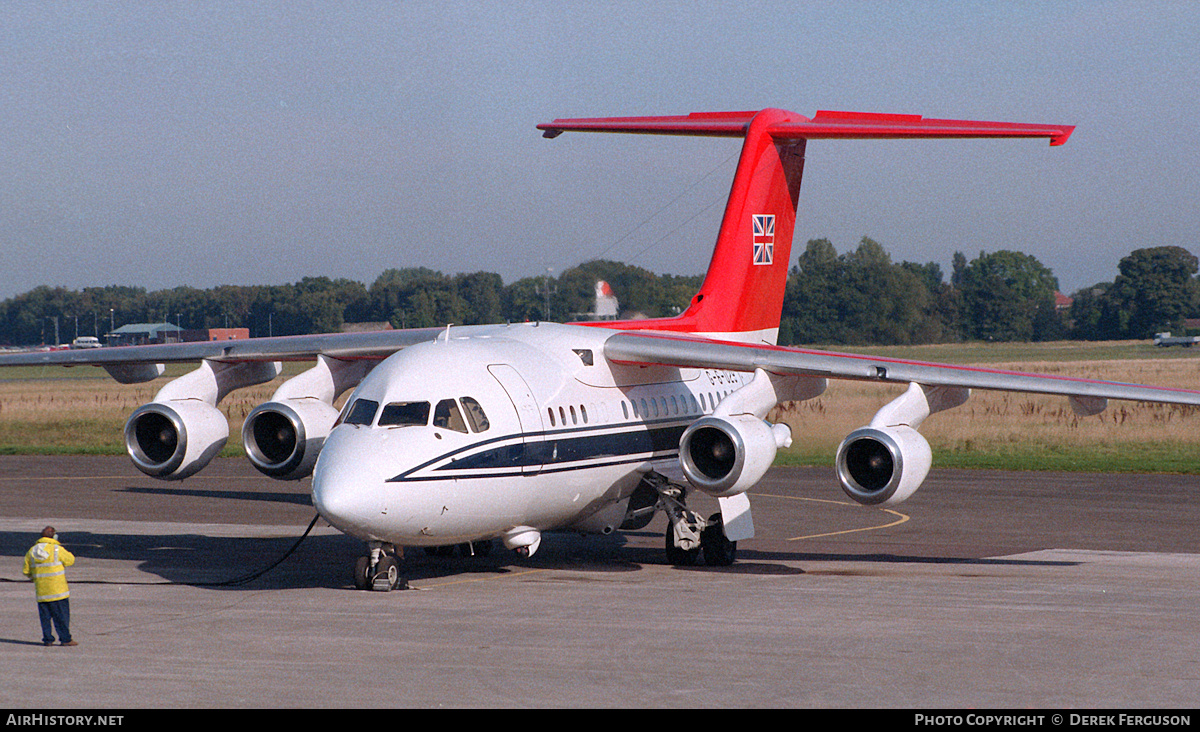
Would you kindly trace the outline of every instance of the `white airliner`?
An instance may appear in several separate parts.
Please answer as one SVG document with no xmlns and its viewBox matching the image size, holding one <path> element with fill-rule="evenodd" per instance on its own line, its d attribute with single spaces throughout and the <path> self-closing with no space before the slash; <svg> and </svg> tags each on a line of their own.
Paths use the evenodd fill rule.
<svg viewBox="0 0 1200 732">
<path fill-rule="evenodd" d="M 791 439 L 789 427 L 764 421 L 769 410 L 780 402 L 817 397 L 832 378 L 909 384 L 908 389 L 842 442 L 836 454 L 837 477 L 848 496 L 863 504 L 890 505 L 906 499 L 924 481 L 931 464 L 931 448 L 917 430 L 927 415 L 965 403 L 972 387 L 1064 395 L 1079 414 L 1098 414 L 1110 398 L 1200 405 L 1200 392 L 788 348 L 776 346 L 807 140 L 818 138 L 915 138 L 1038 137 L 1060 146 L 1072 134 L 1072 126 L 923 119 L 918 116 L 820 112 L 810 119 L 784 110 L 660 117 L 563 119 L 539 126 L 547 138 L 578 131 L 745 137 L 707 277 L 686 311 L 674 318 L 569 324 L 533 323 L 189 343 L 0 356 L 0 364 L 98 364 L 124 384 L 155 379 L 169 362 L 199 362 L 199 368 L 164 385 L 153 401 L 134 411 L 125 426 L 125 442 L 136 468 L 159 479 L 182 479 L 202 469 L 228 440 L 229 424 L 215 405 L 231 390 L 277 378 L 285 360 L 317 360 L 313 368 L 285 382 L 245 419 L 242 438 L 250 460 L 263 473 L 283 480 L 312 477 L 313 505 L 331 525 L 368 543 L 354 571 L 357 587 L 388 590 L 399 583 L 397 547 L 468 545 L 497 539 L 524 556 L 536 552 L 544 532 L 561 529 L 603 533 L 644 527 L 658 510 L 670 520 L 664 543 L 671 563 L 723 565 L 734 561 L 737 543 L 754 535 L 748 493 Z M 688 508 L 688 496 L 697 489 L 717 498 L 721 512 L 706 518 Z M 353 391 L 339 415 L 332 403 L 351 387 Z"/>
</svg>

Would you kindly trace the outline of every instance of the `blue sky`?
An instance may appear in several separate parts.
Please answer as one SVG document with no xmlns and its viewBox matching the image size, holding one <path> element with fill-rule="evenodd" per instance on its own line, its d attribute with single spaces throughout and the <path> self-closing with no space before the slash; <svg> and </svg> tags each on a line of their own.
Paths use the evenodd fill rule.
<svg viewBox="0 0 1200 732">
<path fill-rule="evenodd" d="M 1119 260 L 1135 248 L 1175 244 L 1199 253 L 1200 3 L 1184 2 L 319 2 L 2 2 L 0 21 L 0 298 L 38 286 L 278 284 L 320 275 L 370 282 L 387 267 L 423 266 L 448 272 L 495 271 L 507 282 L 605 256 L 663 273 L 696 274 L 705 270 L 738 152 L 736 140 L 571 134 L 544 141 L 534 125 L 557 117 L 662 114 L 779 107 L 810 115 L 821 109 L 924 114 L 931 117 L 1076 124 L 1070 143 L 1052 149 L 1043 141 L 818 141 L 810 142 L 796 240 L 827 236 L 843 252 L 865 235 L 882 243 L 897 261 L 938 262 L 948 274 L 953 253 L 1016 249 L 1034 255 L 1055 272 L 1065 292 L 1115 277 Z"/>
</svg>

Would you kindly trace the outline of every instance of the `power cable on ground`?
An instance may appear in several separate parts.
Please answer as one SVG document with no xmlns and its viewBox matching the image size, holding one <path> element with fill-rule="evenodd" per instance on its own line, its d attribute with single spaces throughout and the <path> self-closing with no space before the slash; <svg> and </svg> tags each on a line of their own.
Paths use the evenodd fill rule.
<svg viewBox="0 0 1200 732">
<path fill-rule="evenodd" d="M 152 582 L 118 581 L 108 580 L 71 580 L 71 584 L 120 585 L 149 585 L 153 586 L 174 585 L 201 587 L 218 587 L 243 585 L 261 577 L 285 561 L 301 544 L 309 535 L 320 517 L 318 513 L 312 520 L 304 532 L 283 555 L 273 562 L 265 567 L 252 573 L 228 580 L 211 582 L 186 582 L 167 580 Z M 9 578 L 0 578 L 1 582 L 24 582 L 28 580 L 17 580 Z"/>
</svg>

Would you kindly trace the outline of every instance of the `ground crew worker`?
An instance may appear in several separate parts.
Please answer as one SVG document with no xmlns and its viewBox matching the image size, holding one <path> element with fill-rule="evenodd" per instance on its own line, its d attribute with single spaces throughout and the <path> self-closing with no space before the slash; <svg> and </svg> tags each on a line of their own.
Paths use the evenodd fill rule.
<svg viewBox="0 0 1200 732">
<path fill-rule="evenodd" d="M 57 630 L 59 640 L 63 646 L 76 646 L 77 642 L 73 640 L 69 628 L 70 613 L 69 608 L 69 591 L 64 569 L 75 562 L 75 556 L 59 543 L 55 529 L 48 525 L 43 531 L 39 540 L 25 555 L 23 574 L 33 580 L 43 634 L 43 644 L 47 646 L 53 645 L 55 641 L 53 630 Z"/>
</svg>

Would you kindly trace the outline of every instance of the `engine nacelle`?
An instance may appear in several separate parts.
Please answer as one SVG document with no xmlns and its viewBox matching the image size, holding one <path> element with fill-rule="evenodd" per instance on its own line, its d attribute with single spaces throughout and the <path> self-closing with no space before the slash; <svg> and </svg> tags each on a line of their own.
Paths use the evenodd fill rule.
<svg viewBox="0 0 1200 732">
<path fill-rule="evenodd" d="M 837 451 L 836 468 L 839 481 L 845 493 L 860 504 L 875 505 L 893 505 L 905 500 L 922 484 L 931 467 L 932 455 L 929 444 L 919 432 L 906 425 L 881 427 L 865 427 L 854 431 L 844 440 Z"/>
<path fill-rule="evenodd" d="M 322 400 L 307 398 L 269 402 L 259 405 L 245 419 L 242 430 L 242 441 L 249 460 L 259 471 L 273 478 L 285 480 L 297 480 L 311 475 L 320 450 L 333 427 L 339 412 Z"/>
<path fill-rule="evenodd" d="M 229 436 L 229 425 L 224 415 L 214 406 L 199 400 L 180 400 L 167 402 L 153 402 L 136 409 L 125 423 L 124 436 L 127 451 L 136 467 L 148 476 L 168 480 L 178 480 L 191 476 L 203 468 L 224 446 Z"/>
<path fill-rule="evenodd" d="M 716 497 L 727 497 L 743 493 L 759 481 L 773 462 L 778 448 L 790 444 L 790 430 L 784 425 L 772 425 L 750 414 L 720 417 L 710 416 L 699 419 L 686 429 L 680 440 L 680 461 L 682 470 L 690 484 Z"/>
</svg>

